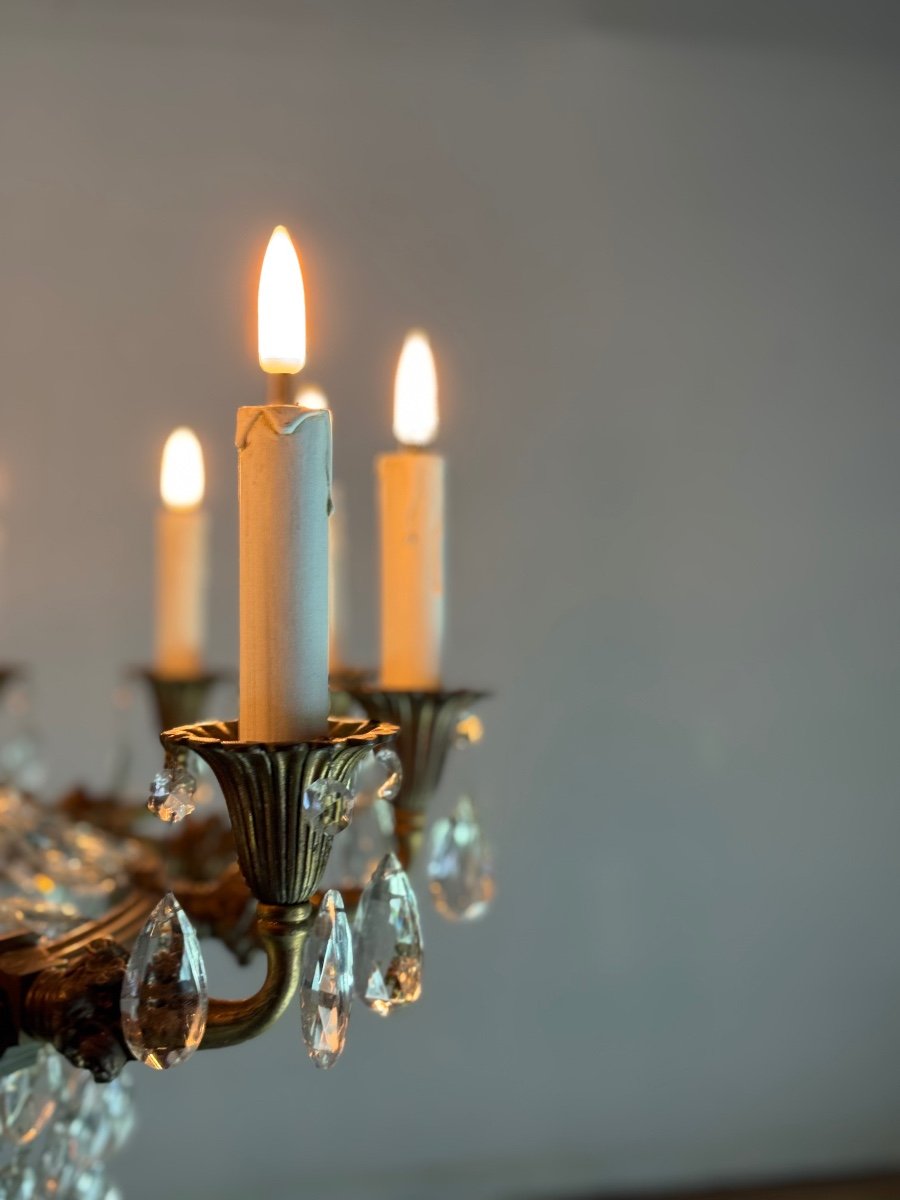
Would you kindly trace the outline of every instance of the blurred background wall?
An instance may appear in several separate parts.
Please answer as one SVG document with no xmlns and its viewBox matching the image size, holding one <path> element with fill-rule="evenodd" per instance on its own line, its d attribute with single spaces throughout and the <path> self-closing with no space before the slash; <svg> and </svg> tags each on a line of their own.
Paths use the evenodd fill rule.
<svg viewBox="0 0 900 1200">
<path fill-rule="evenodd" d="M 390 444 L 391 373 L 407 326 L 429 328 L 438 360 L 451 495 L 449 681 L 496 686 L 485 746 L 447 782 L 447 804 L 469 770 L 499 855 L 499 902 L 484 924 L 453 929 L 427 913 L 427 995 L 421 1006 L 386 1023 L 357 1012 L 346 1059 L 326 1076 L 306 1062 L 295 1017 L 257 1044 L 199 1058 L 169 1077 L 138 1070 L 143 1128 L 118 1165 L 127 1199 L 560 1195 L 566 1188 L 761 1176 L 899 1162 L 900 936 L 898 403 L 898 8 L 867 2 L 306 3 L 282 0 L 4 1 L 0 9 L 1 657 L 32 664 L 54 783 L 102 782 L 121 668 L 150 656 L 153 526 L 161 445 L 174 424 L 193 424 L 205 443 L 215 534 L 213 661 L 233 664 L 236 651 L 234 409 L 263 395 L 252 342 L 256 272 L 271 226 L 288 223 L 301 250 L 310 312 L 310 377 L 330 392 L 353 543 L 353 653 L 363 663 L 375 654 L 372 455 Z M 256 985 L 217 954 L 210 963 L 212 989 L 235 996 Z M 145 774 L 158 761 L 147 713 L 140 712 Z"/>
</svg>

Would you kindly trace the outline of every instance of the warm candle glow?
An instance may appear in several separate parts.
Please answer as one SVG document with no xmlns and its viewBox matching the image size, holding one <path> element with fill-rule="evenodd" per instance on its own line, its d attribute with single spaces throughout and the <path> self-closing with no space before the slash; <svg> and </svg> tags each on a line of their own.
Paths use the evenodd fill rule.
<svg viewBox="0 0 900 1200">
<path fill-rule="evenodd" d="M 399 360 L 395 381 L 394 406 L 394 434 L 398 442 L 408 446 L 422 447 L 430 444 L 436 435 L 438 426 L 437 393 L 437 379 L 434 361 L 427 335 L 420 331 L 414 331 L 407 335 Z"/>
<path fill-rule="evenodd" d="M 294 402 L 297 406 L 309 409 L 326 410 L 330 408 L 327 398 L 322 390 L 318 387 L 312 385 L 308 385 L 298 391 Z"/>
<path fill-rule="evenodd" d="M 258 297 L 258 349 L 260 365 L 265 372 L 277 374 L 294 374 L 304 366 L 306 359 L 306 322 L 303 280 L 296 251 L 286 228 L 278 225 L 272 234 L 263 261 L 260 277 Z"/>
<path fill-rule="evenodd" d="M 197 508 L 203 500 L 205 484 L 203 453 L 199 440 L 190 428 L 180 427 L 173 431 L 167 440 L 162 457 L 161 478 L 161 496 L 167 508 L 185 511 Z"/>
</svg>

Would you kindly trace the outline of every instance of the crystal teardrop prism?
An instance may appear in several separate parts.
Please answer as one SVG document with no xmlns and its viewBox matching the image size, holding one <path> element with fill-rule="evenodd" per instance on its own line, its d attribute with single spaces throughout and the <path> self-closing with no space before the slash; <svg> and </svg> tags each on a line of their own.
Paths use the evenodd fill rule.
<svg viewBox="0 0 900 1200">
<path fill-rule="evenodd" d="M 136 941 L 126 969 L 121 996 L 122 1027 L 126 1043 L 139 1061 L 155 1069 L 166 1069 L 183 1063 L 198 1049 L 206 1024 L 208 1001 L 205 967 L 197 936 L 187 916 L 172 893 L 168 893 L 154 909 Z"/>
<path fill-rule="evenodd" d="M 464 712 L 458 719 L 455 730 L 455 744 L 459 747 L 465 747 L 475 745 L 481 742 L 484 736 L 484 727 L 481 718 L 472 712 Z"/>
<path fill-rule="evenodd" d="M 11 1144 L 20 1146 L 30 1145 L 43 1131 L 54 1116 L 62 1077 L 60 1058 L 54 1050 L 44 1047 L 33 1065 L 5 1076 L 0 1087 L 0 1113 L 4 1137 Z"/>
<path fill-rule="evenodd" d="M 196 807 L 195 795 L 197 787 L 197 781 L 194 775 L 180 764 L 165 768 L 155 775 L 151 783 L 147 803 L 147 808 L 166 823 L 178 823 L 193 812 Z"/>
<path fill-rule="evenodd" d="M 334 837 L 350 825 L 357 794 L 346 785 L 335 779 L 321 778 L 310 783 L 303 793 L 302 805 L 312 825 L 329 836 Z"/>
<path fill-rule="evenodd" d="M 392 802 L 400 793 L 403 777 L 401 760 L 394 750 L 389 747 L 382 747 L 375 751 L 370 751 L 364 758 L 357 769 L 354 784 L 357 793 L 365 797 L 372 797 Z"/>
<path fill-rule="evenodd" d="M 482 917 L 489 907 L 494 895 L 493 865 L 491 852 L 478 823 L 472 801 L 466 796 L 462 796 L 450 817 L 437 821 L 432 829 L 428 867 L 429 888 L 436 910 L 448 920 L 472 921 Z"/>
<path fill-rule="evenodd" d="M 361 896 L 354 923 L 354 973 L 356 993 L 360 1000 L 380 1015 L 387 1016 L 393 1009 L 416 1001 L 421 993 L 423 946 L 417 901 L 408 879 L 394 853 L 389 853 L 383 858 Z"/>
<path fill-rule="evenodd" d="M 342 889 L 352 888 L 360 889 L 368 882 L 384 855 L 394 848 L 394 807 L 388 802 L 377 798 L 374 793 L 364 794 L 354 810 L 352 822 L 346 832 L 333 843 L 321 886 Z"/>
<path fill-rule="evenodd" d="M 353 953 L 351 931 L 340 893 L 330 889 L 324 896 L 312 927 L 304 943 L 301 958 L 300 997 L 302 1034 L 310 1057 L 318 1068 L 327 1069 L 334 1065 L 344 1049 L 348 1026 L 353 989 Z"/>
</svg>

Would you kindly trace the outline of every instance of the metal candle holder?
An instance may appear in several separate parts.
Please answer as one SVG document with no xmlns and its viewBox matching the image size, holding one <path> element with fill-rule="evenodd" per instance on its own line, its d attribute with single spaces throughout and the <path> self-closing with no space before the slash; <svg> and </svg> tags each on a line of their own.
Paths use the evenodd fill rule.
<svg viewBox="0 0 900 1200">
<path fill-rule="evenodd" d="M 237 722 L 210 722 L 168 731 L 160 737 L 168 756 L 187 749 L 207 761 L 219 781 L 228 807 L 240 868 L 258 903 L 258 931 L 267 956 L 267 976 L 259 993 L 243 1001 L 210 1000 L 202 1049 L 229 1046 L 253 1038 L 273 1024 L 287 1007 L 298 985 L 301 950 L 313 911 L 309 902 L 324 872 L 333 838 L 314 825 L 302 803 L 304 793 L 314 781 L 327 779 L 351 785 L 360 765 L 371 752 L 392 741 L 397 732 L 396 726 L 375 720 L 330 719 L 327 736 L 296 744 L 245 743 L 237 739 Z"/>
<path fill-rule="evenodd" d="M 141 667 L 133 669 L 133 676 L 143 681 L 150 693 L 158 722 L 157 727 L 158 731 L 170 730 L 198 722 L 205 716 L 204 711 L 212 691 L 217 685 L 231 681 L 234 677 L 232 672 L 219 670 L 205 672 L 198 675 L 175 678 L 161 675 L 151 668 Z"/>
<path fill-rule="evenodd" d="M 380 721 L 331 719 L 327 735 L 299 744 L 264 744 L 239 741 L 236 722 L 210 722 L 170 729 L 160 736 L 168 758 L 192 751 L 209 763 L 220 784 L 229 810 L 240 868 L 257 902 L 258 935 L 267 956 L 267 977 L 258 992 L 245 1000 L 210 999 L 202 1049 L 230 1046 L 260 1035 L 281 1016 L 298 987 L 301 951 L 314 909 L 309 901 L 326 866 L 333 838 L 318 827 L 303 805 L 303 793 L 314 781 L 327 779 L 350 785 L 365 756 L 392 741 L 397 727 Z M 74 1064 L 89 1069 L 98 1081 L 114 1078 L 131 1055 L 123 1040 L 118 1003 L 128 955 L 118 939 L 132 939 L 138 930 L 137 916 L 146 916 L 148 891 L 138 889 L 121 911 L 89 929 L 90 941 L 73 939 L 47 951 L 30 949 L 21 957 L 0 952 L 0 983 L 14 1004 L 9 1030 L 14 1045 L 20 1031 L 50 1042 Z"/>
<path fill-rule="evenodd" d="M 403 770 L 402 788 L 394 803 L 396 840 L 398 857 L 404 868 L 408 868 L 421 848 L 429 803 L 441 780 L 449 752 L 457 737 L 457 726 L 462 715 L 490 694 L 486 691 L 463 689 L 448 691 L 404 690 L 352 684 L 346 687 L 347 693 L 358 702 L 372 720 L 389 722 L 399 728 L 395 745 Z"/>
</svg>

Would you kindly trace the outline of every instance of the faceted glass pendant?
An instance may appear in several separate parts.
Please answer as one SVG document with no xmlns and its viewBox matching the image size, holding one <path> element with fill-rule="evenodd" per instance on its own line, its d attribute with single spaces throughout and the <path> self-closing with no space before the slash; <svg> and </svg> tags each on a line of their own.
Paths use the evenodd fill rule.
<svg viewBox="0 0 900 1200">
<path fill-rule="evenodd" d="M 331 1068 L 344 1050 L 353 991 L 353 954 L 351 932 L 340 893 L 330 889 L 323 898 L 314 923 L 303 946 L 301 961 L 300 996 L 302 1033 L 310 1057 L 318 1068 Z"/>
<path fill-rule="evenodd" d="M 0 1195 L 16 1200 L 39 1200 L 40 1196 L 48 1193 L 39 1193 L 38 1188 L 39 1183 L 36 1172 L 27 1159 L 17 1158 L 0 1171 Z"/>
<path fill-rule="evenodd" d="M 399 794 L 402 783 L 402 765 L 398 755 L 389 747 L 382 747 L 375 751 L 370 752 L 363 760 L 356 773 L 355 784 L 357 792 L 365 795 L 374 794 L 375 798 L 392 802 Z"/>
<path fill-rule="evenodd" d="M 54 1116 L 62 1080 L 61 1060 L 54 1050 L 45 1048 L 40 1053 L 35 1064 L 6 1076 L 0 1087 L 0 1111 L 4 1136 L 13 1144 L 21 1146 L 29 1145 L 40 1135 Z"/>
<path fill-rule="evenodd" d="M 394 854 L 390 853 L 383 858 L 361 896 L 354 923 L 354 972 L 356 993 L 360 1000 L 380 1015 L 387 1016 L 394 1008 L 417 1001 L 421 993 L 423 946 L 417 902 L 407 877 Z"/>
<path fill-rule="evenodd" d="M 435 907 L 441 915 L 451 920 L 474 920 L 484 915 L 494 896 L 493 866 L 491 852 L 479 826 L 471 800 L 465 796 L 460 799 L 451 817 L 436 822 L 432 830 L 428 868 L 429 888 Z"/>
<path fill-rule="evenodd" d="M 484 734 L 484 726 L 479 716 L 469 712 L 465 712 L 458 719 L 455 731 L 455 742 L 458 747 L 463 747 L 477 744 L 482 741 Z"/>
<path fill-rule="evenodd" d="M 191 923 L 173 894 L 169 893 L 157 905 L 137 939 L 127 966 L 121 994 L 122 1031 L 126 1042 L 139 1061 L 156 1069 L 166 1069 L 183 1063 L 198 1049 L 206 1024 L 208 1001 L 205 968 L 198 939 Z"/>
<path fill-rule="evenodd" d="M 194 811 L 196 807 L 195 795 L 197 784 L 195 776 L 181 766 L 165 767 L 152 780 L 146 807 L 167 823 L 177 823 Z"/>
<path fill-rule="evenodd" d="M 304 792 L 302 802 L 303 808 L 313 825 L 329 836 L 333 836 L 347 828 L 351 820 L 356 797 L 354 792 L 342 782 L 334 779 L 321 778 L 312 782 Z"/>
<path fill-rule="evenodd" d="M 344 835 L 334 842 L 324 874 L 322 886 L 340 888 L 362 888 L 371 877 L 384 855 L 394 848 L 394 809 L 390 803 L 374 797 L 374 793 L 362 793 L 354 810 L 352 823 Z"/>
<path fill-rule="evenodd" d="M 381 769 L 383 776 L 377 790 L 377 798 L 386 801 L 393 801 L 400 793 L 403 777 L 401 760 L 394 750 L 389 747 L 383 747 L 375 752 L 375 759 Z"/>
</svg>

